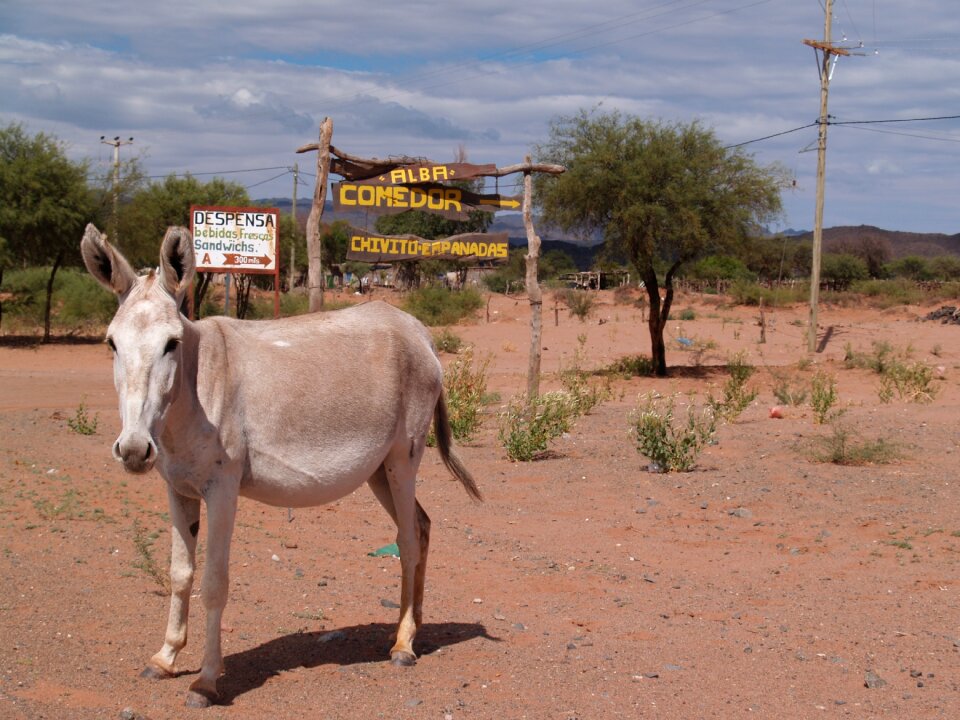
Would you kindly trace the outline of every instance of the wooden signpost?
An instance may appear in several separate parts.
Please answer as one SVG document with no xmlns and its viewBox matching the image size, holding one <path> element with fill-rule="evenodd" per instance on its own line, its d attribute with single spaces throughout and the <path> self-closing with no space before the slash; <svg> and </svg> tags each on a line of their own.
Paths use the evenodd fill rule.
<svg viewBox="0 0 960 720">
<path fill-rule="evenodd" d="M 392 214 L 417 209 L 454 220 L 467 220 L 471 212 L 481 211 L 522 210 L 527 237 L 526 274 L 527 292 L 531 307 L 531 344 L 528 377 L 527 401 L 530 408 L 538 396 L 541 358 L 542 296 L 537 277 L 540 242 L 532 223 L 532 173 L 560 174 L 566 170 L 560 165 L 532 163 L 529 155 L 521 164 L 499 168 L 492 164 L 478 165 L 457 162 L 444 164 L 413 157 L 363 158 L 347 154 L 332 145 L 332 121 L 326 117 L 321 125 L 319 142 L 302 145 L 296 153 L 317 151 L 317 183 L 307 227 L 309 270 L 310 311 L 319 310 L 323 302 L 319 248 L 319 228 L 329 173 L 340 175 L 344 180 L 333 185 L 334 210 L 364 210 L 373 215 Z M 369 262 L 393 262 L 412 261 L 424 258 L 505 260 L 509 254 L 507 234 L 470 233 L 429 241 L 412 235 L 388 236 L 352 229 L 347 259 Z M 453 183 L 485 177 L 500 177 L 516 173 L 524 174 L 524 195 L 520 196 L 475 193 Z"/>
</svg>

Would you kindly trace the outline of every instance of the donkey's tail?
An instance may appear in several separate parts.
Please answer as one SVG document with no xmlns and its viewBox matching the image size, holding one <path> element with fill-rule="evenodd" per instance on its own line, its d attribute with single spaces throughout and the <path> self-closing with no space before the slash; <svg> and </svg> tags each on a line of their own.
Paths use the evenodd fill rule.
<svg viewBox="0 0 960 720">
<path fill-rule="evenodd" d="M 443 462 L 447 468 L 461 483 L 469 495 L 477 501 L 482 501 L 482 495 L 475 481 L 454 450 L 452 444 L 452 438 L 445 398 L 445 394 L 441 392 L 435 408 L 434 419 L 434 427 L 437 444 Z"/>
</svg>

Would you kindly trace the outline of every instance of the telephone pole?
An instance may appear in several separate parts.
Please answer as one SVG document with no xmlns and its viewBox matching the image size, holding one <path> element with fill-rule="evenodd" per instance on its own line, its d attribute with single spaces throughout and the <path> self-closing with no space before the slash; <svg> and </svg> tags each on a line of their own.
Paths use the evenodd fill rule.
<svg viewBox="0 0 960 720">
<path fill-rule="evenodd" d="M 111 140 L 102 135 L 100 138 L 102 144 L 112 145 L 113 149 L 113 202 L 112 225 L 110 238 L 115 245 L 118 246 L 118 210 L 120 169 L 119 150 L 122 145 L 132 144 L 134 140 L 133 136 L 123 141 L 118 135 Z"/>
<path fill-rule="evenodd" d="M 825 13 L 824 38 L 822 42 L 804 39 L 803 43 L 813 48 L 818 55 L 821 85 L 818 142 L 818 161 L 811 275 L 810 304 L 810 314 L 808 332 L 808 353 L 816 350 L 818 304 L 821 266 L 823 213 L 825 184 L 825 173 L 827 134 L 827 128 L 829 123 L 828 106 L 828 97 L 829 85 L 832 73 L 833 56 L 850 55 L 848 50 L 834 46 L 831 39 L 833 0 L 825 0 Z"/>
</svg>

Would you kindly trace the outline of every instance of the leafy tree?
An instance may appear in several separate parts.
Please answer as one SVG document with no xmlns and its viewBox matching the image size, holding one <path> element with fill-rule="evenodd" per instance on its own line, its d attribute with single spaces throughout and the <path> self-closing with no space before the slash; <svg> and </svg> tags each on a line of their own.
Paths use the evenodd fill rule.
<svg viewBox="0 0 960 720">
<path fill-rule="evenodd" d="M 754 280 L 755 276 L 740 259 L 732 256 L 722 256 L 712 255 L 703 258 L 693 264 L 685 274 L 690 278 L 712 282 L 720 280 L 734 280 L 739 279 Z"/>
<path fill-rule="evenodd" d="M 94 203 L 87 182 L 87 164 L 69 161 L 62 143 L 52 136 L 42 133 L 30 136 L 19 123 L 0 128 L 0 239 L 4 240 L 6 262 L 24 265 L 50 265 L 44 312 L 44 343 L 50 340 L 50 318 L 52 293 L 57 272 L 64 263 L 79 257 L 79 241 L 85 224 L 93 219 Z"/>
<path fill-rule="evenodd" d="M 157 247 L 167 228 L 172 225 L 190 226 L 189 210 L 191 205 L 212 206 L 220 205 L 233 206 L 249 206 L 251 203 L 245 187 L 218 177 L 203 183 L 191 175 L 179 176 L 172 174 L 160 181 L 153 183 L 135 192 L 120 218 L 120 234 L 123 239 L 122 249 L 135 268 L 156 264 Z"/>
<path fill-rule="evenodd" d="M 930 270 L 932 275 L 936 278 L 942 280 L 957 280 L 960 276 L 960 258 L 953 255 L 945 255 L 935 257 L 930 260 Z"/>
<path fill-rule="evenodd" d="M 822 258 L 821 278 L 832 285 L 835 290 L 846 291 L 854 281 L 866 279 L 870 276 L 867 263 L 861 258 L 851 254 L 843 253 L 825 253 Z"/>
<path fill-rule="evenodd" d="M 644 285 L 650 302 L 649 325 L 652 357 L 657 375 L 667 373 L 666 352 L 663 336 L 673 299 L 673 279 L 681 265 L 742 244 L 751 233 L 759 234 L 759 224 L 776 216 L 781 210 L 780 189 L 785 183 L 785 173 L 778 167 L 760 167 L 742 150 L 724 148 L 713 133 L 696 121 L 687 124 L 647 121 L 615 112 L 605 114 L 582 111 L 577 115 L 554 119 L 548 141 L 537 148 L 538 161 L 565 165 L 568 171 L 555 179 L 538 178 L 537 199 L 549 224 L 584 234 L 601 230 L 608 252 L 632 263 Z M 665 293 L 661 299 L 661 280 L 656 269 L 658 260 L 667 263 L 662 282 Z"/>
<path fill-rule="evenodd" d="M 926 258 L 918 256 L 907 256 L 893 261 L 886 266 L 886 273 L 893 277 L 903 277 L 917 281 L 922 281 L 929 280 L 933 278 L 929 262 Z"/>
</svg>

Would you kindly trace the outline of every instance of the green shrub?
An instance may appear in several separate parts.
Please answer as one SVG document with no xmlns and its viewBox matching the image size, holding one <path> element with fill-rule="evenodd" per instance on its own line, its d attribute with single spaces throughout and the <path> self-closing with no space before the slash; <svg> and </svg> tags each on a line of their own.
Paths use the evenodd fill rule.
<svg viewBox="0 0 960 720">
<path fill-rule="evenodd" d="M 771 307 L 781 307 L 804 301 L 809 294 L 808 284 L 802 282 L 792 286 L 782 286 L 771 288 L 764 287 L 755 282 L 751 282 L 743 280 L 733 282 L 728 292 L 732 301 L 736 304 L 745 305 L 759 305 L 762 299 L 764 306 Z"/>
<path fill-rule="evenodd" d="M 795 407 L 803 405 L 806 401 L 808 393 L 806 389 L 794 385 L 790 378 L 772 371 L 771 372 L 774 378 L 774 382 L 773 393 L 776 399 L 780 404 Z"/>
<path fill-rule="evenodd" d="M 452 325 L 484 306 L 482 295 L 472 287 L 454 292 L 442 287 L 425 287 L 411 292 L 404 301 L 403 309 L 416 317 L 427 326 Z"/>
<path fill-rule="evenodd" d="M 542 394 L 529 406 L 525 394 L 515 397 L 500 416 L 499 440 L 507 452 L 508 457 L 514 461 L 530 461 L 542 456 L 547 451 L 549 443 L 569 430 L 576 414 L 570 396 L 564 390 Z"/>
<path fill-rule="evenodd" d="M 688 307 L 681 310 L 679 314 L 679 319 L 682 321 L 692 321 L 696 319 L 696 314 L 693 308 Z"/>
<path fill-rule="evenodd" d="M 652 394 L 641 397 L 639 407 L 631 415 L 631 428 L 636 441 L 638 452 L 651 460 L 653 469 L 665 472 L 675 471 L 684 472 L 693 468 L 700 453 L 715 435 L 718 425 L 718 418 L 708 406 L 698 413 L 692 404 L 688 405 L 686 421 L 676 421 L 674 417 L 675 400 L 673 396 L 664 399 Z"/>
<path fill-rule="evenodd" d="M 87 273 L 74 268 L 60 268 L 55 278 L 51 306 L 51 325 L 56 328 L 76 330 L 108 324 L 118 307 L 116 297 L 100 286 L 94 278 Z M 32 267 L 23 269 L 5 271 L 1 291 L 11 295 L 3 303 L 4 320 L 12 319 L 26 326 L 42 327 L 44 320 L 44 311 L 50 267 Z"/>
</svg>

